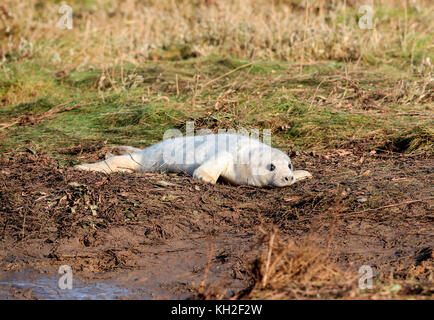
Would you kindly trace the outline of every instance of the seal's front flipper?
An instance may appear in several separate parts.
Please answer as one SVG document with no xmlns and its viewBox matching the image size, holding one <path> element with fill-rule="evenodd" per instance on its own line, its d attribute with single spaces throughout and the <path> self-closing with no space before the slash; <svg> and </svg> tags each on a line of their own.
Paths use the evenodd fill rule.
<svg viewBox="0 0 434 320">
<path fill-rule="evenodd" d="M 232 156 L 228 153 L 222 153 L 212 158 L 204 163 L 196 169 L 193 173 L 193 177 L 208 183 L 215 184 L 222 173 L 224 173 L 232 163 Z"/>
<path fill-rule="evenodd" d="M 310 179 L 312 176 L 312 174 L 307 171 L 303 170 L 297 170 L 293 172 L 295 180 L 295 182 L 307 179 Z"/>
</svg>

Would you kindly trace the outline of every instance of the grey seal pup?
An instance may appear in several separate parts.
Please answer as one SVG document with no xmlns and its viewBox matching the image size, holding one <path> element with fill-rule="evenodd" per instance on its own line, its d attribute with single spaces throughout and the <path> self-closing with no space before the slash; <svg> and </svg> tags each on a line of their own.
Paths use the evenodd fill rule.
<svg viewBox="0 0 434 320">
<path fill-rule="evenodd" d="M 121 155 L 115 156 L 111 155 L 101 162 L 76 165 L 75 169 L 108 173 L 115 172 L 140 172 L 165 171 L 178 173 L 185 172 L 196 178 L 208 183 L 215 184 L 219 178 L 236 185 L 269 186 L 284 187 L 313 176 L 306 170 L 294 170 L 289 156 L 283 152 L 256 139 L 241 135 L 229 134 L 213 134 L 201 136 L 183 136 L 165 140 L 147 148 L 142 149 L 126 146 L 116 147 Z"/>
</svg>

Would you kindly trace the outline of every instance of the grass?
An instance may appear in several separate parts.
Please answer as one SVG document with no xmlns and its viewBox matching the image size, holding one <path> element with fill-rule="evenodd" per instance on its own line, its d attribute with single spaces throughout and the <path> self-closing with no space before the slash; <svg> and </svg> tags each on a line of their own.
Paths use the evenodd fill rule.
<svg viewBox="0 0 434 320">
<path fill-rule="evenodd" d="M 277 147 L 321 150 L 342 147 L 353 141 L 370 141 L 367 148 L 386 146 L 408 132 L 414 140 L 423 141 L 409 146 L 408 151 L 416 152 L 421 147 L 432 152 L 432 131 L 415 128 L 431 128 L 433 94 L 432 73 L 432 7 L 429 0 L 403 6 L 402 1 L 381 1 L 373 3 L 375 28 L 369 31 L 358 28 L 358 2 L 328 4 L 324 2 L 276 1 L 271 5 L 264 1 L 245 1 L 244 5 L 234 1 L 129 1 L 121 6 L 112 0 L 72 1 L 74 27 L 71 31 L 57 28 L 59 1 L 34 1 L 27 2 L 6 1 L 1 5 L 0 23 L 0 118 L 3 134 L 2 151 L 21 148 L 28 142 L 51 153 L 60 145 L 77 143 L 79 138 L 103 139 L 108 143 L 123 143 L 146 146 L 160 140 L 164 131 L 172 127 L 183 128 L 186 120 L 194 120 L 197 126 L 215 130 L 231 128 L 268 128 L 272 130 L 274 143 Z M 10 127 L 18 118 L 37 114 L 64 103 L 75 107 L 24 129 L 18 123 Z"/>
<path fill-rule="evenodd" d="M 317 241 L 309 236 L 297 243 L 293 241 L 286 242 L 279 239 L 274 232 L 269 237 L 269 241 L 267 250 L 265 254 L 255 262 L 255 266 L 253 271 L 256 279 L 254 287 L 247 294 L 250 299 L 271 299 L 275 300 L 308 298 L 313 299 L 325 299 L 338 298 L 343 295 L 355 297 L 358 292 L 354 285 L 357 275 L 341 270 L 329 257 L 327 250 L 317 246 Z"/>
<path fill-rule="evenodd" d="M 216 132 L 220 129 L 271 129 L 274 145 L 283 148 L 291 148 L 317 151 L 343 147 L 355 141 L 368 142 L 366 148 L 383 147 L 405 137 L 416 141 L 400 151 L 416 152 L 421 148 L 432 150 L 432 94 L 428 80 L 389 66 L 382 68 L 355 67 L 346 63 L 332 62 L 319 62 L 306 68 L 301 75 L 293 65 L 285 62 L 248 61 L 240 59 L 214 55 L 173 62 L 151 62 L 138 66 L 131 65 L 86 71 L 72 71 L 59 75 L 53 70 L 36 68 L 34 63 L 9 63 L 4 66 L 14 70 L 13 76 L 2 73 L 7 84 L 2 86 L 6 99 L 14 101 L 12 105 L 4 105 L 0 110 L 0 122 L 8 127 L 3 130 L 2 151 L 24 148 L 30 142 L 32 148 L 54 153 L 62 145 L 66 147 L 80 143 L 79 139 L 102 139 L 109 144 L 129 144 L 137 146 L 147 146 L 160 140 L 167 129 L 174 128 L 184 129 L 186 121 L 194 121 L 196 129 L 207 128 Z M 34 123 L 30 121 L 8 126 L 23 117 L 37 117 L 58 105 L 69 107 L 68 111 L 55 113 L 50 117 Z"/>
</svg>

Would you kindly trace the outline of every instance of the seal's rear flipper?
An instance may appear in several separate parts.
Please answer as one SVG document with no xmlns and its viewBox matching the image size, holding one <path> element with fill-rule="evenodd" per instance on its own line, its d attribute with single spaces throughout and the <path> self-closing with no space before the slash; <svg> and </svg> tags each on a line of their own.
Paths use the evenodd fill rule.
<svg viewBox="0 0 434 320">
<path fill-rule="evenodd" d="M 128 172 L 141 171 L 143 165 L 141 165 L 139 161 L 135 160 L 132 155 L 129 153 L 124 155 L 118 156 L 114 156 L 102 161 L 96 163 L 92 163 L 77 165 L 73 168 L 77 170 L 91 171 L 95 171 L 107 173 L 116 172 Z"/>
<path fill-rule="evenodd" d="M 305 170 L 296 170 L 292 173 L 294 174 L 295 182 L 307 179 L 310 179 L 312 176 L 312 174 Z"/>
<path fill-rule="evenodd" d="M 116 146 L 112 148 L 111 152 L 106 153 L 105 158 L 106 160 L 114 156 L 118 155 L 122 155 L 129 154 L 142 151 L 142 149 L 137 148 L 129 146 Z"/>
</svg>

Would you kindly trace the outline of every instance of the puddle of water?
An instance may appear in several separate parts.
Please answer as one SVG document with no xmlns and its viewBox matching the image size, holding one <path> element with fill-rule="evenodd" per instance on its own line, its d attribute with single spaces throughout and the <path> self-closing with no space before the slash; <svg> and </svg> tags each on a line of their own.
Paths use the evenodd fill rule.
<svg viewBox="0 0 434 320">
<path fill-rule="evenodd" d="M 123 288 L 106 282 L 92 283 L 85 283 L 73 278 L 73 289 L 60 289 L 58 283 L 60 275 L 54 274 L 41 274 L 29 271 L 23 272 L 0 272 L 0 299 L 18 299 L 14 292 L 19 291 L 29 292 L 33 298 L 48 300 L 90 300 L 115 299 L 130 296 L 135 292 L 127 288 Z M 141 296 L 142 300 L 148 298 Z"/>
</svg>

